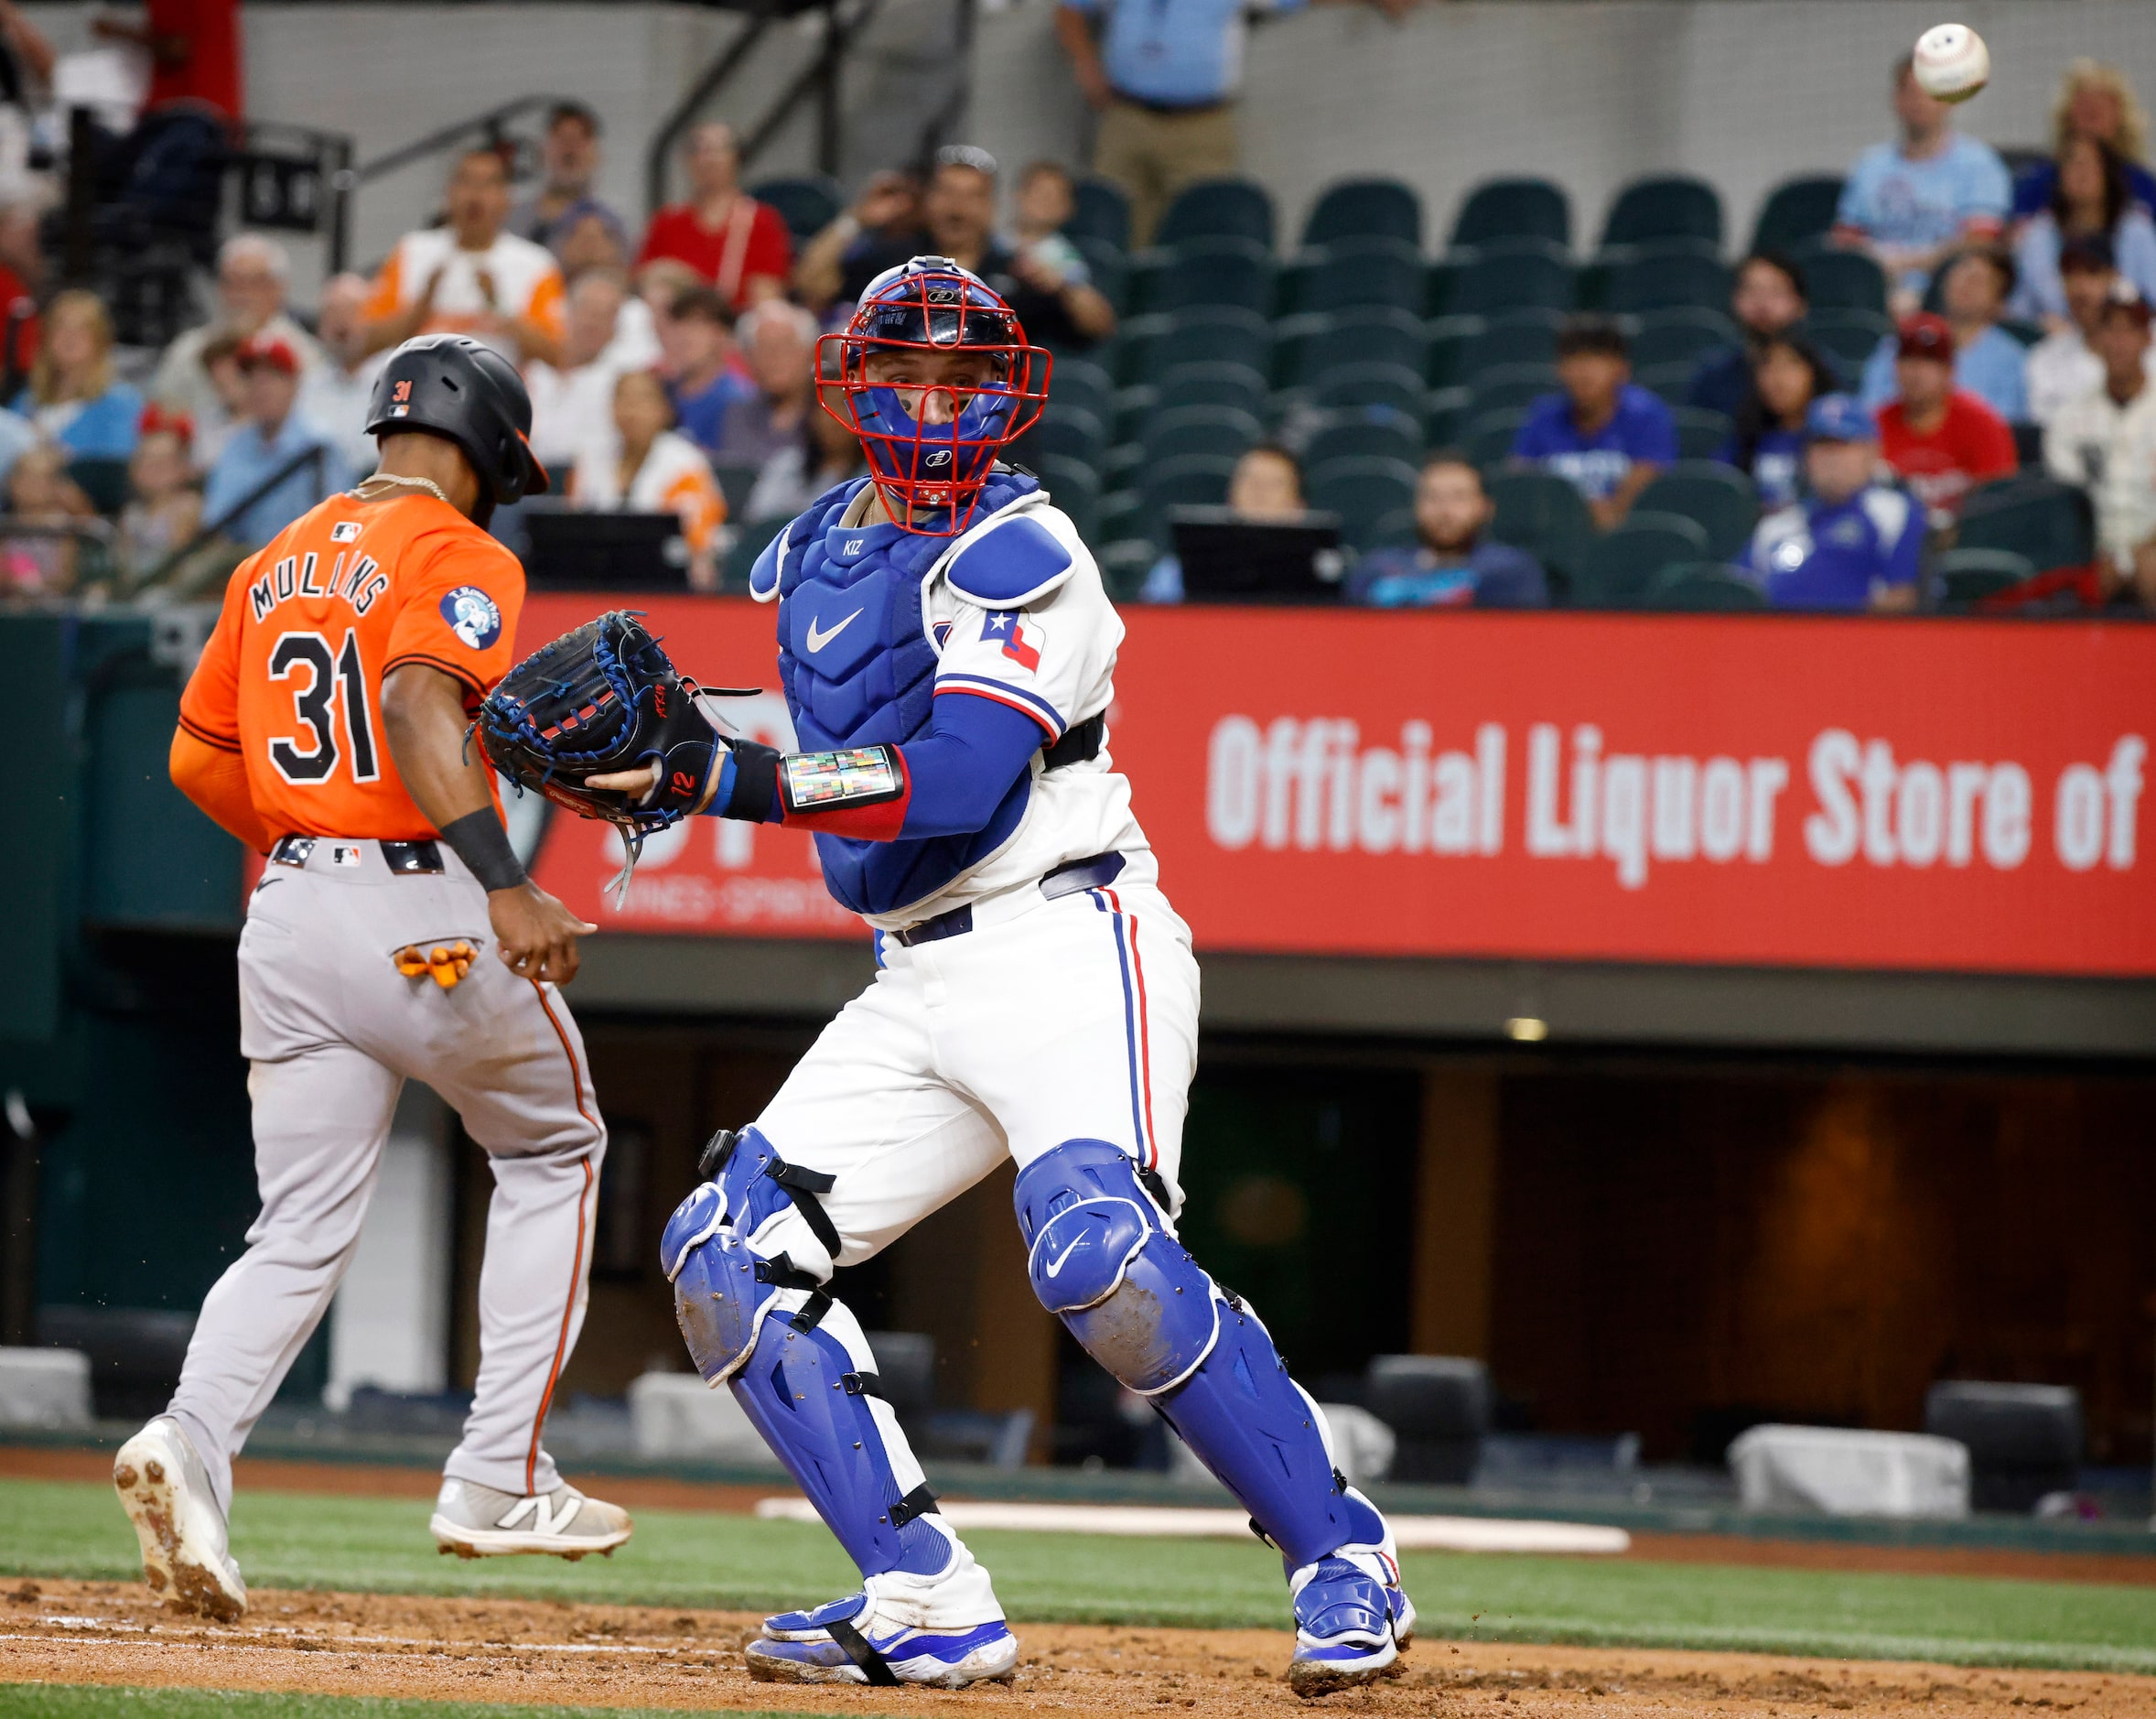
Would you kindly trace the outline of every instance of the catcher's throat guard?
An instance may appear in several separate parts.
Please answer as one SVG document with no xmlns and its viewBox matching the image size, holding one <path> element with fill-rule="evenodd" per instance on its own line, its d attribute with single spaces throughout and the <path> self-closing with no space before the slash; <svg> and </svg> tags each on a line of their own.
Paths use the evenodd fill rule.
<svg viewBox="0 0 2156 1719">
<path fill-rule="evenodd" d="M 890 515 L 904 529 L 925 535 L 955 536 L 973 524 L 980 494 L 1004 445 L 1030 430 L 1044 408 L 1053 359 L 1045 350 L 1029 344 L 1016 313 L 985 282 L 946 257 L 920 256 L 879 276 L 865 292 L 846 328 L 819 341 L 820 405 L 858 438 L 871 478 Z M 959 353 L 979 354 L 986 362 L 984 380 L 959 384 L 937 375 L 929 362 Z M 941 395 L 944 409 L 932 412 L 927 402 Z M 911 354 L 920 359 L 911 374 L 903 360 Z"/>
<path fill-rule="evenodd" d="M 615 885 L 625 889 L 644 839 L 695 812 L 719 756 L 720 731 L 697 704 L 698 695 L 743 696 L 756 689 L 706 688 L 678 672 L 633 611 L 611 611 L 570 632 L 519 663 L 482 701 L 472 731 L 486 762 L 522 790 L 534 791 L 579 816 L 605 819 L 620 831 L 629 860 Z M 620 791 L 591 787 L 590 777 L 636 770 L 649 762 L 660 770 L 656 789 L 640 801 Z"/>
</svg>

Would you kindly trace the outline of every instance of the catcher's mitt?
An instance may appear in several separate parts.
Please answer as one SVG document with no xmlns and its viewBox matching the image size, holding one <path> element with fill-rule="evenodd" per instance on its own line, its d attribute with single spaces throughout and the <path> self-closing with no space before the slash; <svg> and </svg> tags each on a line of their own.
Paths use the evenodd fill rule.
<svg viewBox="0 0 2156 1719">
<path fill-rule="evenodd" d="M 697 684 L 677 673 L 665 653 L 631 612 L 615 610 L 566 633 L 519 663 L 482 701 L 473 730 L 486 761 L 520 787 L 536 791 L 579 816 L 606 819 L 620 829 L 632 863 L 643 839 L 695 810 L 717 755 L 718 730 L 696 705 Z M 633 770 L 652 760 L 660 766 L 659 783 L 652 795 L 639 802 L 619 791 L 591 788 L 589 777 Z M 744 689 L 714 688 L 715 693 L 738 694 Z"/>
</svg>

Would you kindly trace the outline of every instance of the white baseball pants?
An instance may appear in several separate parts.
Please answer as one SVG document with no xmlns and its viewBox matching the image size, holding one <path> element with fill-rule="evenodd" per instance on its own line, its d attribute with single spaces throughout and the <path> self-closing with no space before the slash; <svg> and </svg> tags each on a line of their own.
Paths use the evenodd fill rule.
<svg viewBox="0 0 2156 1719">
<path fill-rule="evenodd" d="M 230 1512 L 232 1462 L 327 1309 L 355 1249 L 404 1080 L 422 1079 L 459 1114 L 469 1133 L 488 1153 L 494 1179 L 478 1296 L 481 1356 L 471 1411 L 445 1474 L 518 1494 L 550 1491 L 559 1481 L 540 1439 L 544 1419 L 584 1318 L 593 1217 L 606 1138 L 577 1027 L 555 989 L 515 977 L 496 956 L 482 888 L 444 845 L 445 874 L 393 875 L 376 842 L 319 839 L 303 869 L 270 863 L 251 902 L 239 951 L 243 1053 L 247 1055 L 261 1212 L 247 1234 L 248 1247 L 205 1299 L 171 1408 L 206 1462 L 220 1504 Z M 466 978 L 451 989 L 397 971 L 394 952 L 461 940 L 477 952 Z"/>
</svg>

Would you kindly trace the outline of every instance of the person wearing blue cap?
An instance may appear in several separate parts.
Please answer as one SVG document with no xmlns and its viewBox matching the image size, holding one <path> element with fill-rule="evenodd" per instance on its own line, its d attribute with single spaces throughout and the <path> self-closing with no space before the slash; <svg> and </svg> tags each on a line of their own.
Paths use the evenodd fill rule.
<svg viewBox="0 0 2156 1719">
<path fill-rule="evenodd" d="M 1809 496 L 1763 519 L 1754 535 L 1746 561 L 1774 608 L 1907 611 L 1917 604 L 1919 564 L 1924 532 L 1924 511 L 1904 492 L 1877 481 L 1880 454 L 1875 421 L 1852 396 L 1837 393 L 1814 402 L 1806 419 L 1805 470 Z"/>
</svg>

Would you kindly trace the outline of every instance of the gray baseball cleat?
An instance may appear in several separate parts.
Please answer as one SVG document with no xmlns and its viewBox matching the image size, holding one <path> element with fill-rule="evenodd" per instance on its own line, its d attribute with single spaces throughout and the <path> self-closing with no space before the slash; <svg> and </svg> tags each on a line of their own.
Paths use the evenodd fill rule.
<svg viewBox="0 0 2156 1719">
<path fill-rule="evenodd" d="M 122 1446 L 114 1460 L 113 1477 L 119 1499 L 138 1533 L 146 1583 L 172 1610 L 195 1613 L 225 1622 L 236 1621 L 246 1612 L 246 1589 L 238 1566 L 229 1554 L 226 1521 L 216 1502 L 201 1458 L 176 1421 L 162 1415 L 151 1421 Z"/>
<path fill-rule="evenodd" d="M 588 1497 L 566 1483 L 543 1495 L 525 1495 L 500 1490 L 467 1479 L 445 1479 L 429 1527 L 440 1551 L 468 1558 L 530 1553 L 557 1555 L 574 1562 L 591 1552 L 609 1553 L 631 1538 L 633 1527 L 628 1512 L 617 1505 Z"/>
</svg>

